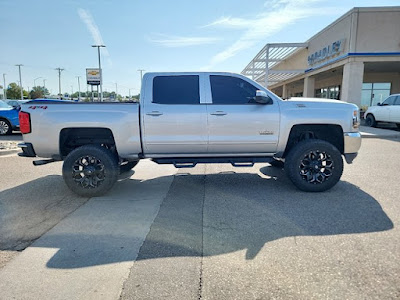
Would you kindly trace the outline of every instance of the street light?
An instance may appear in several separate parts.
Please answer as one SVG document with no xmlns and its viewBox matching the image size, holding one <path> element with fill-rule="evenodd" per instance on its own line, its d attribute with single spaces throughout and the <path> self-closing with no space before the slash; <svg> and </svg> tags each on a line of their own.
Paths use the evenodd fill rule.
<svg viewBox="0 0 400 300">
<path fill-rule="evenodd" d="M 78 81 L 78 101 L 80 101 L 81 94 L 80 85 L 80 77 L 82 76 L 76 76 L 76 77 Z"/>
<path fill-rule="evenodd" d="M 62 96 L 61 91 L 61 72 L 65 69 L 63 69 L 59 67 L 58 68 L 54 69 L 58 71 L 59 83 L 59 94 L 60 100 Z"/>
<path fill-rule="evenodd" d="M 7 99 L 6 88 L 7 90 L 5 75 L 7 74 L 3 73 L 3 79 L 4 83 L 3 90 L 4 99 Z"/>
<path fill-rule="evenodd" d="M 142 69 L 138 69 L 137 71 L 141 72 L 140 73 L 141 81 L 141 85 L 142 87 L 143 73 L 143 72 L 146 70 Z"/>
<path fill-rule="evenodd" d="M 23 90 L 22 86 L 21 71 L 21 66 L 24 66 L 21 64 L 16 64 L 15 67 L 16 65 L 19 69 L 19 76 L 21 96 L 21 100 L 23 100 Z"/>
<path fill-rule="evenodd" d="M 39 79 L 43 77 L 38 77 L 34 79 L 34 85 L 33 85 L 35 88 L 36 84 L 35 83 L 37 79 Z"/>
<path fill-rule="evenodd" d="M 103 100 L 102 87 L 102 72 L 101 65 L 100 52 L 100 48 L 105 47 L 107 46 L 104 45 L 92 45 L 92 47 L 97 47 L 98 51 L 99 70 L 100 74 L 100 102 L 104 101 Z"/>
</svg>

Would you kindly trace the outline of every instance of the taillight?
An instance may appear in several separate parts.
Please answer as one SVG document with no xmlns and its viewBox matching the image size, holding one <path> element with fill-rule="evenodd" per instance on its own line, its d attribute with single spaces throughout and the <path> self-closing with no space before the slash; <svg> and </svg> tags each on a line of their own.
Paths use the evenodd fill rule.
<svg viewBox="0 0 400 300">
<path fill-rule="evenodd" d="M 22 134 L 26 134 L 31 132 L 31 125 L 30 114 L 22 111 L 20 111 L 19 114 L 19 116 L 20 130 Z"/>
</svg>

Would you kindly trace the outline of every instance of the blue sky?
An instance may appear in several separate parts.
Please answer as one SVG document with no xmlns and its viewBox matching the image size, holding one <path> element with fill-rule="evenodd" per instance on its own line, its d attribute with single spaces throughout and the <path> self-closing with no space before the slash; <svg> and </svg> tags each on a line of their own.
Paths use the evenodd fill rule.
<svg viewBox="0 0 400 300">
<path fill-rule="evenodd" d="M 133 0 L 129 1 L 91 0 L 86 1 L 48 0 L 25 1 L 13 0 L 0 0 L 0 23 L 2 30 L 2 41 L 0 49 L 0 74 L 6 73 L 6 83 L 18 81 L 18 70 L 15 64 L 25 64 L 22 68 L 22 82 L 25 89 L 32 86 L 36 77 L 43 77 L 36 81 L 36 85 L 43 85 L 42 78 L 46 79 L 46 85 L 52 93 L 58 93 L 58 79 L 56 67 L 61 67 L 65 69 L 62 73 L 62 92 L 76 91 L 78 86 L 76 76 L 81 76 L 81 90 L 86 90 L 85 77 L 85 68 L 98 66 L 96 50 L 90 45 L 101 42 L 107 46 L 102 56 L 104 90 L 114 91 L 117 82 L 119 94 L 127 95 L 130 87 L 132 94 L 138 94 L 140 86 L 139 68 L 148 71 L 189 71 L 204 70 L 240 72 L 266 43 L 281 42 L 303 42 L 334 21 L 353 7 L 362 6 L 381 6 L 400 5 L 399 0 L 364 1 L 280 0 L 213 0 L 191 1 L 187 0 L 165 1 L 145 1 Z"/>
</svg>

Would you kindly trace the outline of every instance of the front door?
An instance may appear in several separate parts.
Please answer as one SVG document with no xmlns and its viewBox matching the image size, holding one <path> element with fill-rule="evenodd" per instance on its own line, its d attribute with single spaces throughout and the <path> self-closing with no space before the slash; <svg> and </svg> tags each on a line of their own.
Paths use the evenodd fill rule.
<svg viewBox="0 0 400 300">
<path fill-rule="evenodd" d="M 209 139 L 208 154 L 242 155 L 263 154 L 276 152 L 279 133 L 279 123 L 280 119 L 278 103 L 268 104 L 259 104 L 254 101 L 258 88 L 249 82 L 241 78 L 227 75 L 209 75 L 209 82 L 211 89 L 212 104 L 207 105 L 209 133 Z"/>
<path fill-rule="evenodd" d="M 148 98 L 146 94 L 143 106 L 143 137 L 145 153 L 150 156 L 163 155 L 184 156 L 196 154 L 205 154 L 207 151 L 207 123 L 206 104 L 201 104 L 200 75 L 167 75 L 165 76 L 156 76 L 146 83 L 146 93 L 150 94 Z"/>
</svg>

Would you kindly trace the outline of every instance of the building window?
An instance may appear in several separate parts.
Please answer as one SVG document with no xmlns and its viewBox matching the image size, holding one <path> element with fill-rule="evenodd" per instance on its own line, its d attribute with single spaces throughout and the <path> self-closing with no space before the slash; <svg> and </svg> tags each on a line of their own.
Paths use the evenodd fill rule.
<svg viewBox="0 0 400 300">
<path fill-rule="evenodd" d="M 367 107 L 377 105 L 377 103 L 380 103 L 384 101 L 390 94 L 391 87 L 391 83 L 363 83 L 362 90 L 361 108 L 362 107 Z"/>
<path fill-rule="evenodd" d="M 325 88 L 316 89 L 315 92 L 316 97 L 319 98 L 334 99 L 339 100 L 340 98 L 340 86 L 338 85 L 339 86 L 323 87 Z"/>
</svg>

